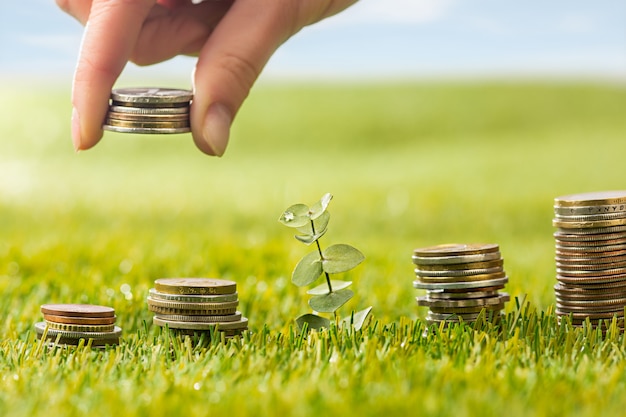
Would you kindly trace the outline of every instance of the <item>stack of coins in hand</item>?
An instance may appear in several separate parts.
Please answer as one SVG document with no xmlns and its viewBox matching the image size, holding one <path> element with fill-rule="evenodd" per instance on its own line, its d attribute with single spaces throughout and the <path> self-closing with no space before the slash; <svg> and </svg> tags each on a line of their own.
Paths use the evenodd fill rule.
<svg viewBox="0 0 626 417">
<path fill-rule="evenodd" d="M 498 244 L 444 244 L 414 250 L 413 261 L 417 278 L 413 283 L 415 288 L 427 290 L 427 296 L 417 297 L 418 306 L 430 307 L 426 320 L 428 324 L 464 322 L 474 322 L 484 308 L 487 320 L 498 318 L 509 298 L 508 294 L 499 292 L 508 282 Z"/>
<path fill-rule="evenodd" d="M 38 339 L 42 339 L 45 335 L 45 339 L 51 342 L 67 345 L 78 345 L 81 339 L 87 343 L 91 340 L 91 346 L 118 345 L 122 329 L 115 326 L 116 316 L 113 308 L 104 306 L 84 304 L 47 304 L 40 307 L 45 321 L 34 324 Z"/>
<path fill-rule="evenodd" d="M 160 88 L 125 88 L 112 90 L 111 101 L 103 128 L 107 130 L 125 133 L 165 134 L 176 133 L 190 132 L 189 110 L 193 92 L 187 90 Z"/>
<path fill-rule="evenodd" d="M 556 302 L 556 314 L 560 316 L 571 316 L 573 325 L 581 327 L 587 318 L 595 326 L 601 326 L 617 316 L 619 327 L 624 328 L 624 308 L 626 304 L 626 191 L 603 191 L 557 197 L 554 204 L 555 216 L 552 224 L 558 229 L 554 234 L 556 246 L 556 266 L 558 282 L 555 286 Z"/>
<path fill-rule="evenodd" d="M 237 309 L 239 303 L 235 282 L 227 280 L 203 278 L 172 278 L 155 280 L 155 288 L 149 290 L 149 295 L 147 299 L 149 310 L 155 313 L 153 324 L 163 327 L 167 327 L 182 334 L 191 334 L 205 332 L 209 333 L 213 329 L 224 333 L 227 338 L 239 335 L 248 328 L 248 320 Z"/>
</svg>

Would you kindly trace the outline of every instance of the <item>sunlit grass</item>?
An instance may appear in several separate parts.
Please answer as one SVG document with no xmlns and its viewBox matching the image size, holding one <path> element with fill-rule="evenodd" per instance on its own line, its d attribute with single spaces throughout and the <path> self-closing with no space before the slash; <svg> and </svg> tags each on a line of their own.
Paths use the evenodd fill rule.
<svg viewBox="0 0 626 417">
<path fill-rule="evenodd" d="M 2 341 L 0 345 L 0 415 L 194 415 L 228 413 L 235 415 L 315 415 L 332 410 L 335 414 L 378 415 L 384 412 L 406 415 L 520 415 L 619 414 L 626 404 L 623 335 L 557 325 L 553 312 L 555 273 L 551 219 L 553 198 L 567 193 L 624 188 L 623 159 L 626 149 L 626 91 L 619 86 L 524 83 L 259 86 L 239 114 L 227 154 L 220 160 L 200 155 L 187 136 L 159 137 L 108 134 L 96 148 L 74 155 L 69 138 L 69 91 L 7 88 L 0 97 L 11 109 L 0 113 L 0 302 Z M 510 281 L 506 290 L 512 295 L 502 327 L 481 326 L 476 332 L 463 327 L 423 334 L 423 309 L 416 308 L 411 253 L 414 248 L 448 242 L 498 242 Z M 374 306 L 371 328 L 360 334 L 334 330 L 302 340 L 291 329 L 292 319 L 309 311 L 305 292 L 289 283 L 291 270 L 306 251 L 277 220 L 283 209 L 294 202 L 313 202 L 326 192 L 334 194 L 327 244 L 343 242 L 359 247 L 367 259 L 348 275 L 357 295 L 341 311 Z M 251 334 L 240 341 L 207 346 L 166 339 L 151 327 L 145 299 L 154 279 L 178 276 L 210 276 L 237 280 L 242 312 L 250 319 Z M 38 307 L 44 302 L 86 302 L 114 306 L 125 337 L 121 346 L 105 351 L 44 349 L 34 340 L 33 323 L 42 319 Z M 521 310 L 515 307 L 515 297 L 528 301 Z M 119 289 L 124 284 L 131 286 L 130 296 Z"/>
</svg>

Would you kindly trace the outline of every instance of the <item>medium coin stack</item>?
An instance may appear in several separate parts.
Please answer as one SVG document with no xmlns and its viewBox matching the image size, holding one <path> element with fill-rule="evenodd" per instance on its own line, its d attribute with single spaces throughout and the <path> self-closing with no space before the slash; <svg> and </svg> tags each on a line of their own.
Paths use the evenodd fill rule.
<svg viewBox="0 0 626 417">
<path fill-rule="evenodd" d="M 189 111 L 192 92 L 188 90 L 161 88 L 121 88 L 112 91 L 109 109 L 103 127 L 104 129 L 117 132 L 128 133 L 160 134 L 183 133 L 190 131 Z"/>
<path fill-rule="evenodd" d="M 416 298 L 419 306 L 430 307 L 426 319 L 428 324 L 467 322 L 475 322 L 482 310 L 486 309 L 487 319 L 499 317 L 509 298 L 508 294 L 499 292 L 508 281 L 503 265 L 503 260 L 497 244 L 444 244 L 414 250 L 412 259 L 416 267 L 415 271 L 417 279 L 413 283 L 415 288 L 427 290 L 427 295 Z"/>
<path fill-rule="evenodd" d="M 555 216 L 552 224 L 558 229 L 555 233 L 557 283 L 554 287 L 556 298 L 556 313 L 559 317 L 570 316 L 574 326 L 581 326 L 588 318 L 593 326 L 606 325 L 613 317 L 617 317 L 619 327 L 624 328 L 624 308 L 626 304 L 626 191 L 602 191 L 557 197 L 554 204 Z"/>
<path fill-rule="evenodd" d="M 122 329 L 115 326 L 116 316 L 113 308 L 104 306 L 84 304 L 46 304 L 41 306 L 41 311 L 45 320 L 35 324 L 35 330 L 38 338 L 42 339 L 45 334 L 45 339 L 51 342 L 66 345 L 78 345 L 80 340 L 91 341 L 92 346 L 118 345 Z"/>
<path fill-rule="evenodd" d="M 158 326 L 167 327 L 182 334 L 209 332 L 213 329 L 223 332 L 227 338 L 239 335 L 248 328 L 248 320 L 237 309 L 239 302 L 235 282 L 227 280 L 203 278 L 172 278 L 155 280 L 155 287 L 149 290 L 149 295 L 147 299 L 149 310 L 155 313 L 153 323 Z"/>
</svg>

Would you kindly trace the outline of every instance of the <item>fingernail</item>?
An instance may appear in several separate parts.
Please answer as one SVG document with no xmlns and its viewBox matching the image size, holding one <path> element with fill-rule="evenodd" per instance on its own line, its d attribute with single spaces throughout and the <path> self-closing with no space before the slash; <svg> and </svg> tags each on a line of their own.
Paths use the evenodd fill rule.
<svg viewBox="0 0 626 417">
<path fill-rule="evenodd" d="M 205 120 L 203 128 L 203 138 L 209 147 L 216 156 L 222 156 L 224 153 L 228 143 L 232 118 L 226 106 L 220 103 L 214 103 L 209 108 Z"/>
<path fill-rule="evenodd" d="M 75 107 L 72 111 L 71 122 L 71 126 L 72 140 L 75 151 L 78 152 L 81 150 L 81 138 L 80 121 L 80 117 Z"/>
</svg>

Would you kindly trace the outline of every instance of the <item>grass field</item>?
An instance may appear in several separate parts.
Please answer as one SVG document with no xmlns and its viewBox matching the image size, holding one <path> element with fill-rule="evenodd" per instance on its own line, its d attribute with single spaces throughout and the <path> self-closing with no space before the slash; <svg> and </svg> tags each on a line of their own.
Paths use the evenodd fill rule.
<svg viewBox="0 0 626 417">
<path fill-rule="evenodd" d="M 107 133 L 96 149 L 74 154 L 69 137 L 69 90 L 65 87 L 38 89 L 19 84 L 3 88 L 0 98 L 0 235 L 0 416 L 231 415 L 444 415 L 622 415 L 626 404 L 626 339 L 614 330 L 604 337 L 594 331 L 557 326 L 553 312 L 555 275 L 552 218 L 553 197 L 573 193 L 624 188 L 624 156 L 626 152 L 626 88 L 609 84 L 540 83 L 524 82 L 272 85 L 257 86 L 237 118 L 227 154 L 219 160 L 201 155 L 186 135 L 155 137 Z M 415 306 L 411 257 L 413 248 L 451 242 L 498 242 L 510 281 L 508 315 L 502 326 L 459 327 L 422 337 L 424 309 Z M 330 227 L 321 244 L 348 243 L 363 251 L 367 260 L 348 274 L 356 295 L 340 313 L 374 306 L 371 326 L 360 333 L 334 329 L 302 339 L 293 331 L 293 319 L 308 311 L 305 291 L 290 284 L 290 271 L 307 251 L 277 219 L 286 207 L 297 202 L 312 203 L 328 192 L 333 193 Z M 145 298 L 155 278 L 185 276 L 220 277 L 237 281 L 242 312 L 250 319 L 250 333 L 238 341 L 200 345 L 166 337 L 153 327 Z M 49 302 L 106 304 L 115 308 L 125 338 L 119 347 L 100 352 L 86 348 L 46 350 L 36 343 L 32 325 L 41 320 L 40 305 Z"/>
</svg>

